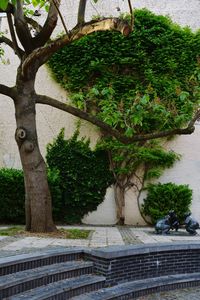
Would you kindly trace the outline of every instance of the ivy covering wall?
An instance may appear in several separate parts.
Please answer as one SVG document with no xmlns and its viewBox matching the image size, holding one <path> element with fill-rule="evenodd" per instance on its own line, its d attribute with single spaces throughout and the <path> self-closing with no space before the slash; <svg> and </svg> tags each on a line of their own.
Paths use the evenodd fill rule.
<svg viewBox="0 0 200 300">
<path fill-rule="evenodd" d="M 134 11 L 134 30 L 127 38 L 119 33 L 107 31 L 94 33 L 66 46 L 54 55 L 49 62 L 49 66 L 55 79 L 70 93 L 72 103 L 79 108 L 99 118 L 103 121 L 117 129 L 129 137 L 142 134 L 171 129 L 183 126 L 188 122 L 199 105 L 200 97 L 200 31 L 194 33 L 188 28 L 182 28 L 166 17 L 155 15 L 148 10 L 144 9 Z M 180 157 L 174 153 L 167 154 L 162 148 L 161 140 L 136 143 L 132 145 L 124 145 L 111 137 L 105 137 L 99 146 L 109 152 L 112 169 L 116 179 L 116 186 L 124 191 L 132 187 L 138 188 L 135 183 L 137 179 L 137 169 L 144 165 L 144 176 L 141 180 L 159 177 L 164 168 L 172 166 L 173 162 Z M 121 202 L 123 208 L 124 202 L 124 196 L 115 203 Z M 121 17 L 129 19 L 128 14 Z M 168 158 L 163 160 L 164 155 Z"/>
<path fill-rule="evenodd" d="M 107 123 L 124 131 L 126 135 L 130 136 L 136 133 L 150 132 L 156 129 L 162 130 L 180 126 L 191 118 L 192 113 L 199 99 L 199 79 L 200 32 L 194 33 L 188 28 L 184 28 L 172 23 L 169 18 L 155 15 L 147 10 L 137 10 L 135 14 L 134 31 L 127 37 L 115 32 L 100 32 L 87 36 L 72 44 L 65 47 L 54 55 L 48 63 L 55 78 L 66 90 L 71 92 L 72 100 L 76 106 L 96 115 Z"/>
</svg>

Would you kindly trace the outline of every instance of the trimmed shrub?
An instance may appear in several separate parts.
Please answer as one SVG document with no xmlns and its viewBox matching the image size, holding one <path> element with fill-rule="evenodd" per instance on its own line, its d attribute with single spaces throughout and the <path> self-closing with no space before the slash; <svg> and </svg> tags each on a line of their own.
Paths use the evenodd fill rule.
<svg viewBox="0 0 200 300">
<path fill-rule="evenodd" d="M 0 170 L 0 209 L 0 223 L 23 224 L 25 224 L 25 192 L 24 185 L 23 170 L 9 169 L 4 168 Z M 57 216 L 57 212 L 61 210 L 62 208 L 55 206 L 60 203 L 61 195 L 60 184 L 60 180 L 57 171 L 48 171 L 48 180 L 52 196 L 52 201 L 55 205 L 53 207 L 53 215 L 54 219 L 59 219 Z"/>
<path fill-rule="evenodd" d="M 60 185 L 61 195 L 53 197 L 54 216 L 56 221 L 71 223 L 80 223 L 83 216 L 89 212 L 95 210 L 99 204 L 103 201 L 107 189 L 113 182 L 113 178 L 112 174 L 109 170 L 109 161 L 106 152 L 101 150 L 92 151 L 89 146 L 89 140 L 82 139 L 78 141 L 78 131 L 68 140 L 64 140 L 64 132 L 63 128 L 55 141 L 47 146 L 47 155 L 46 157 L 49 168 L 52 172 L 56 171 L 60 181 Z"/>
<path fill-rule="evenodd" d="M 24 185 L 23 172 L 20 170 L 12 169 L 8 169 L 2 168 L 4 169 L 0 169 L 0 222 L 3 223 L 24 224 L 25 220 L 25 198 Z"/>
<path fill-rule="evenodd" d="M 188 212 L 192 201 L 192 190 L 186 185 L 177 185 L 171 182 L 164 184 L 159 183 L 157 184 L 149 184 L 147 187 L 147 196 L 144 200 L 143 210 L 144 214 L 150 216 L 153 224 L 155 224 L 157 220 L 167 215 L 170 210 L 174 210 L 176 213 L 181 223 L 184 219 L 184 213 Z"/>
</svg>

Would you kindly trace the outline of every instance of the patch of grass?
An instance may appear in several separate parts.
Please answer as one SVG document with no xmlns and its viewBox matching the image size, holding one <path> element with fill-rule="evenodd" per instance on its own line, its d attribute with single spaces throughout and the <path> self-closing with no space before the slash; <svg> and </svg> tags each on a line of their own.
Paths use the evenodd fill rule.
<svg viewBox="0 0 200 300">
<path fill-rule="evenodd" d="M 6 229 L 0 229 L 0 236 L 14 236 L 18 235 L 23 236 L 31 236 L 47 238 L 48 237 L 54 238 L 71 239 L 87 239 L 89 236 L 91 232 L 90 230 L 72 229 L 67 229 L 61 228 L 54 232 L 48 233 L 39 233 L 29 232 L 25 231 L 24 227 L 22 226 L 13 226 L 15 227 L 10 227 Z"/>
<path fill-rule="evenodd" d="M 22 234 L 24 231 L 25 233 L 24 227 L 22 226 L 12 226 L 14 227 L 9 227 L 5 229 L 4 227 L 4 229 L 0 229 L 0 235 L 3 236 L 12 236 Z"/>
<path fill-rule="evenodd" d="M 86 239 L 88 238 L 91 231 L 89 230 L 72 229 L 68 229 L 68 230 L 61 228 L 60 231 L 64 231 L 65 235 L 66 233 L 66 238 L 73 239 Z"/>
</svg>

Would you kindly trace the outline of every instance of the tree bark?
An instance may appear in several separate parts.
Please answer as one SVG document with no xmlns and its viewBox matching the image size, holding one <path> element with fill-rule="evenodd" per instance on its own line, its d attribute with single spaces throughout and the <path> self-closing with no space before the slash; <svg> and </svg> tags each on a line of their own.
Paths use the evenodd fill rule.
<svg viewBox="0 0 200 300">
<path fill-rule="evenodd" d="M 125 190 L 123 186 L 121 186 L 117 183 L 115 183 L 114 188 L 115 199 L 117 210 L 117 216 L 118 224 L 120 225 L 124 225 L 125 217 Z"/>
<path fill-rule="evenodd" d="M 26 222 L 26 230 L 34 232 L 50 232 L 56 230 L 55 226 L 52 219 L 51 197 L 48 185 L 46 166 L 43 158 L 40 152 L 38 144 L 35 115 L 35 99 L 37 96 L 34 92 L 34 79 L 24 83 L 20 82 L 20 88 L 17 87 L 17 95 L 15 101 L 15 112 L 17 128 L 16 129 L 15 137 L 19 150 L 22 165 L 24 173 L 25 190 L 26 198 L 25 196 Z"/>
</svg>

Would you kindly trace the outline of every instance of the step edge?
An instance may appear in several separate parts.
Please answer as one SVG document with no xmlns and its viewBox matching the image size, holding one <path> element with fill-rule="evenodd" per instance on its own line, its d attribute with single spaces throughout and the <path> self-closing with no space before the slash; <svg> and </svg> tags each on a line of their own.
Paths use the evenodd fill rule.
<svg viewBox="0 0 200 300">
<path fill-rule="evenodd" d="M 77 248 L 68 250 L 57 251 L 55 250 L 51 252 L 52 251 L 47 251 L 43 253 L 37 253 L 39 254 L 34 253 L 22 254 L 5 257 L 0 258 L 0 268 L 3 267 L 11 265 L 17 265 L 18 263 L 22 263 L 32 261 L 36 261 L 40 259 L 45 259 L 51 257 L 72 254 L 84 254 L 84 248 L 80 248 L 76 249 Z"/>
<path fill-rule="evenodd" d="M 39 300 L 46 299 L 47 297 L 56 295 L 76 289 L 81 288 L 85 286 L 103 282 L 105 283 L 106 280 L 104 276 L 88 275 L 90 276 L 84 275 L 80 276 L 82 279 L 86 278 L 87 280 L 86 282 L 86 280 L 76 285 L 75 278 L 69 279 L 70 280 L 64 279 L 66 280 L 61 280 L 60 283 L 67 281 L 71 281 L 71 286 L 69 286 L 65 288 L 54 287 L 53 284 L 49 284 L 45 286 L 40 287 L 26 292 L 17 294 L 9 297 L 9 300 L 26 299 L 35 299 Z M 40 293 L 43 291 L 41 290 L 48 287 L 50 287 L 50 291 L 49 289 L 45 294 L 45 296 L 38 297 L 38 295 L 34 295 L 34 298 L 28 295 L 35 290 L 36 290 L 36 293 Z M 23 298 L 19 296 L 23 296 L 25 298 Z M 75 282 L 75 286 L 74 284 Z"/>
<path fill-rule="evenodd" d="M 78 265 L 78 263 L 74 266 L 70 266 L 70 268 L 68 269 L 63 269 L 65 268 L 64 266 L 59 270 L 53 270 L 49 272 L 47 271 L 45 271 L 41 274 L 34 274 L 31 276 L 27 278 L 26 277 L 14 280 L 11 283 L 11 281 L 6 284 L 2 284 L 2 286 L 0 282 L 0 292 L 7 288 L 10 288 L 19 284 L 42 278 L 42 277 L 46 277 L 57 274 L 58 273 L 71 272 L 69 271 L 80 270 L 86 268 L 93 267 L 93 263 L 91 262 L 85 262 L 81 265 Z M 22 272 L 24 271 L 19 271 L 21 272 L 11 273 L 13 274 L 4 275 L 7 276 L 17 274 Z M 38 268 L 34 268 L 34 270 L 36 269 Z M 3 277 L 5 277 L 4 276 L 0 276 Z M 53 266 L 52 264 L 51 266 Z M 41 266 L 40 268 L 42 268 Z M 31 270 L 30 268 L 29 270 Z M 26 269 L 25 271 L 27 271 Z M 25 274 L 24 275 L 25 277 Z M 27 280 L 24 280 L 25 279 Z"/>
</svg>

